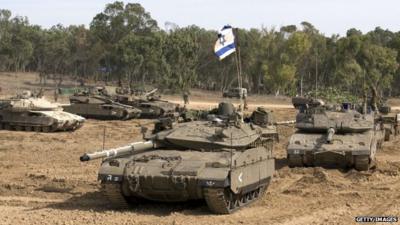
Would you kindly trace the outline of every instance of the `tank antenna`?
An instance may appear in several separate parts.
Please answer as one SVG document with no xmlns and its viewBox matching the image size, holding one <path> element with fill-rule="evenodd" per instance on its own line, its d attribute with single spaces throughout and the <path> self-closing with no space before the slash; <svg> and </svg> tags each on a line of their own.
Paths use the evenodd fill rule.
<svg viewBox="0 0 400 225">
<path fill-rule="evenodd" d="M 232 129 L 230 135 L 231 133 L 231 145 L 230 158 L 231 156 L 230 164 L 230 168 L 232 171 L 233 156 L 233 138 Z"/>
<path fill-rule="evenodd" d="M 103 143 L 102 150 L 106 149 L 105 148 L 105 144 L 106 130 L 106 126 L 104 126 L 103 129 Z"/>
<path fill-rule="evenodd" d="M 318 96 L 317 91 L 318 93 L 318 49 L 316 49 L 315 56 L 315 98 L 319 97 Z"/>
</svg>

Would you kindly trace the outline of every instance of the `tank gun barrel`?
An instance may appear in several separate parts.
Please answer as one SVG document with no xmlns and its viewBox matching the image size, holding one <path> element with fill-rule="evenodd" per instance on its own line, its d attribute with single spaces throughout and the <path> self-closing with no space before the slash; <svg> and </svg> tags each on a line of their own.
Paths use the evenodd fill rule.
<svg viewBox="0 0 400 225">
<path fill-rule="evenodd" d="M 153 148 L 154 148 L 155 143 L 152 141 L 147 141 L 145 142 L 137 142 L 121 147 L 105 150 L 92 153 L 87 153 L 83 154 L 80 158 L 80 161 L 84 162 L 101 158 L 114 157 L 131 154 L 132 153 L 138 151 L 142 151 L 149 150 Z"/>
<path fill-rule="evenodd" d="M 274 123 L 274 125 L 286 125 L 295 124 L 296 122 L 296 120 L 290 120 L 286 121 L 279 121 Z"/>
<path fill-rule="evenodd" d="M 327 143 L 332 143 L 333 137 L 335 133 L 335 129 L 333 128 L 329 128 L 327 131 Z"/>
<path fill-rule="evenodd" d="M 109 104 L 113 104 L 124 107 L 129 108 L 133 108 L 132 106 L 126 105 L 115 101 L 107 97 L 101 96 L 96 96 L 94 97 L 105 102 Z"/>
<path fill-rule="evenodd" d="M 144 95 L 146 97 L 148 97 L 156 93 L 158 90 L 157 88 L 154 89 Z"/>
<path fill-rule="evenodd" d="M 130 108 L 134 108 L 132 106 L 123 104 L 115 101 L 112 101 L 113 104 L 123 107 Z"/>
</svg>

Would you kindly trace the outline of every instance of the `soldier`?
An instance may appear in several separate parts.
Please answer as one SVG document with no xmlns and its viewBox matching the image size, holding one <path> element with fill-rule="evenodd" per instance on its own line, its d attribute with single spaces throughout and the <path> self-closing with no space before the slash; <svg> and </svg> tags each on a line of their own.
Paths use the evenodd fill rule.
<svg viewBox="0 0 400 225">
<path fill-rule="evenodd" d="M 244 110 L 248 110 L 247 93 L 246 95 L 244 92 L 244 90 L 241 90 L 241 96 L 243 100 L 244 106 Z"/>
<path fill-rule="evenodd" d="M 59 90 L 57 86 L 54 91 L 54 99 L 56 103 L 58 100 L 58 98 Z"/>
<path fill-rule="evenodd" d="M 245 97 L 243 98 L 244 104 L 244 110 L 248 110 L 248 106 L 247 97 Z"/>
<path fill-rule="evenodd" d="M 186 90 L 183 94 L 184 105 L 188 105 L 189 103 L 189 94 L 191 94 L 187 91 Z"/>
<path fill-rule="evenodd" d="M 40 89 L 37 95 L 35 96 L 38 98 L 42 98 L 44 96 L 44 92 L 43 88 L 40 88 Z"/>
</svg>

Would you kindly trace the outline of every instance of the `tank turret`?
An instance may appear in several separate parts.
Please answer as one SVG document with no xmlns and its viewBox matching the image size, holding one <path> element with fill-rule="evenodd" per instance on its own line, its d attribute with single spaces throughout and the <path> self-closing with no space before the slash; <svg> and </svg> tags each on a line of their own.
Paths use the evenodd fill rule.
<svg viewBox="0 0 400 225">
<path fill-rule="evenodd" d="M 324 106 L 323 101 L 311 100 L 307 100 L 307 103 L 294 105 L 299 111 L 296 117 L 296 128 L 303 131 L 307 132 L 325 133 L 328 129 L 333 128 L 335 132 L 346 133 L 358 133 L 367 131 L 374 128 L 374 119 L 373 115 L 360 114 L 360 113 L 352 109 L 348 104 L 344 104 L 341 106 Z"/>
</svg>

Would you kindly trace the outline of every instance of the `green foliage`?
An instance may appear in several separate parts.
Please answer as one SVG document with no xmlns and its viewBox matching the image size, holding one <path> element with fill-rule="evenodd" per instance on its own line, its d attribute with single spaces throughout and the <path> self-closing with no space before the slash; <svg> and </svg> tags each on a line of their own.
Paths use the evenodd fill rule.
<svg viewBox="0 0 400 225">
<path fill-rule="evenodd" d="M 340 90 L 335 88 L 327 88 L 325 89 L 321 89 L 317 91 L 310 91 L 307 95 L 307 96 L 312 97 L 316 97 L 324 100 L 328 103 L 335 104 L 348 103 L 352 103 L 354 104 L 359 103 L 359 98 L 349 92 Z"/>
<path fill-rule="evenodd" d="M 295 32 L 289 37 L 286 46 L 287 44 L 287 50 L 288 54 L 292 57 L 292 61 L 296 62 L 297 61 L 302 57 L 307 54 L 309 53 L 311 46 L 311 41 L 307 34 L 303 32 Z"/>
<path fill-rule="evenodd" d="M 134 87 L 149 84 L 175 92 L 182 92 L 194 87 L 215 90 L 224 90 L 238 84 L 235 58 L 233 54 L 220 62 L 212 51 L 217 37 L 217 32 L 193 26 L 182 28 L 172 24 L 167 31 L 160 30 L 156 20 L 138 3 L 125 3 L 118 1 L 106 5 L 104 10 L 93 17 L 89 30 L 83 26 L 68 26 L 56 25 L 49 29 L 43 29 L 38 26 L 30 25 L 26 17 L 14 17 L 9 10 L 0 10 L 0 71 L 36 71 L 45 76 L 52 76 L 62 82 L 63 77 L 70 76 L 76 79 L 92 79 L 117 82 L 122 85 Z M 327 37 L 322 34 L 310 23 L 305 21 L 300 26 L 292 25 L 283 26 L 279 30 L 266 28 L 245 30 L 238 29 L 237 36 L 242 64 L 243 84 L 251 93 L 259 93 L 293 95 L 314 91 L 317 81 L 319 94 L 331 100 L 348 99 L 352 96 L 363 96 L 367 90 L 380 95 L 400 95 L 400 72 L 399 68 L 400 56 L 400 32 L 395 33 L 378 27 L 374 30 L 365 34 L 354 28 L 347 31 L 346 37 L 333 36 Z M 340 94 L 346 97 L 334 97 Z"/>
<path fill-rule="evenodd" d="M 176 30 L 166 36 L 166 40 L 164 45 L 163 52 L 164 70 L 165 71 L 164 75 L 163 84 L 170 89 L 176 91 L 180 91 L 182 92 L 188 90 L 196 80 L 196 67 L 198 63 L 198 55 L 199 47 L 196 39 L 197 39 L 196 31 L 200 30 L 196 27 L 188 27 L 188 28 Z"/>
</svg>

